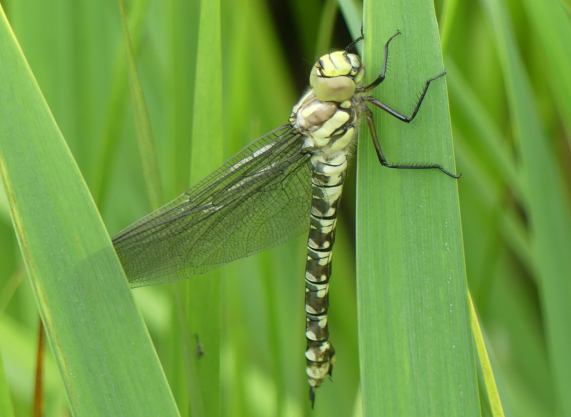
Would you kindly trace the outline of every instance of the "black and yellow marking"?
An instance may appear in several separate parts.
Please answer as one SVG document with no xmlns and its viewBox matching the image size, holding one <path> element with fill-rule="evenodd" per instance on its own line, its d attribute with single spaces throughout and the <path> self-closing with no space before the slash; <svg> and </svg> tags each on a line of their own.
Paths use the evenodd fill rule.
<svg viewBox="0 0 571 417">
<path fill-rule="evenodd" d="M 335 356 L 334 348 L 329 340 L 328 319 L 327 315 L 329 304 L 329 282 L 332 270 L 332 251 L 335 239 L 337 212 L 342 192 L 346 168 L 346 158 L 344 154 L 329 161 L 325 158 L 318 158 L 312 161 L 313 168 L 312 185 L 312 206 L 310 216 L 310 230 L 309 230 L 305 280 L 306 346 L 306 372 L 310 388 L 310 398 L 313 404 L 315 394 L 315 389 L 320 386 L 324 379 L 332 375 Z"/>
</svg>

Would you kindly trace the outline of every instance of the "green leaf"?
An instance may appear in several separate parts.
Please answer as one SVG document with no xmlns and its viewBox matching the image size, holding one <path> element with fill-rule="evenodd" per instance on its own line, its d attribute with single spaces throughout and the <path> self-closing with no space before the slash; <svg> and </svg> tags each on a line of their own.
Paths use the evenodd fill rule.
<svg viewBox="0 0 571 417">
<path fill-rule="evenodd" d="M 162 203 L 162 190 L 152 132 L 148 111 L 137 69 L 134 54 L 134 48 L 127 19 L 124 0 L 118 0 L 123 30 L 123 36 L 126 50 L 131 98 L 134 109 L 135 123 L 137 134 L 137 141 L 142 163 L 143 171 L 147 192 L 151 207 L 157 209 Z"/>
<path fill-rule="evenodd" d="M 354 39 L 358 37 L 361 25 L 362 5 L 356 0 L 338 0 L 340 8 L 344 16 L 348 26 L 351 34 Z"/>
<path fill-rule="evenodd" d="M 190 177 L 193 183 L 202 178 L 222 164 L 224 139 L 222 101 L 221 13 L 220 0 L 202 0 L 200 7 L 200 19 L 198 38 L 193 113 L 191 164 Z M 193 391 L 190 404 L 193 416 L 219 416 L 221 411 L 220 388 L 220 344 L 222 293 L 219 273 L 215 272 L 204 277 L 200 277 L 187 283 L 189 331 L 200 345 L 198 349 L 206 351 L 203 356 L 195 354 L 191 355 L 191 364 L 196 371 L 195 376 L 198 380 L 190 386 Z"/>
<path fill-rule="evenodd" d="M 38 316 L 34 317 L 33 324 L 37 327 L 33 329 L 5 314 L 0 321 L 0 347 L 5 367 L 5 373 L 10 386 L 16 409 L 18 409 L 22 398 L 32 401 L 34 397 L 35 369 L 35 360 L 37 349 L 37 336 Z M 59 371 L 52 355 L 46 353 L 44 364 L 42 382 L 45 396 L 44 403 L 47 415 L 54 415 L 53 412 L 68 409 L 65 393 Z M 31 305 L 35 301 L 31 299 Z"/>
<path fill-rule="evenodd" d="M 492 168 L 493 177 L 497 182 L 511 186 L 516 193 L 517 198 L 525 205 L 526 198 L 512 152 L 502 135 L 501 131 L 495 124 L 483 105 L 478 100 L 476 95 L 469 84 L 465 81 L 453 60 L 449 58 L 446 63 L 448 75 L 448 83 L 451 97 L 456 105 L 456 109 L 464 114 L 464 118 L 473 126 L 475 140 L 465 143 L 478 150 L 478 160 L 486 160 L 488 166 Z"/>
<path fill-rule="evenodd" d="M 448 42 L 457 11 L 458 7 L 458 0 L 442 0 L 442 11 L 440 17 L 441 37 L 442 49 L 446 51 L 446 46 Z"/>
<path fill-rule="evenodd" d="M 127 90 L 130 85 L 128 78 L 128 72 L 134 66 L 128 60 L 134 60 L 138 54 L 141 44 L 143 20 L 148 10 L 148 0 L 133 2 L 129 14 L 128 21 L 121 24 L 127 24 L 130 38 L 131 54 L 125 53 L 125 39 L 117 45 L 113 62 L 109 96 L 103 108 L 106 110 L 101 123 L 103 127 L 98 149 L 94 152 L 93 167 L 94 171 L 90 189 L 98 207 L 105 206 L 113 171 L 112 164 L 117 153 L 117 149 L 120 143 L 120 135 L 123 131 L 128 98 Z M 148 194 L 151 198 L 152 185 L 147 185 Z M 153 160 L 146 162 L 152 172 Z M 160 194 L 160 186 L 156 188 L 155 194 Z M 151 152 L 148 158 L 152 158 Z"/>
<path fill-rule="evenodd" d="M 331 39 L 334 31 L 336 19 L 338 15 L 338 4 L 337 0 L 327 0 L 325 3 L 318 26 L 315 55 L 316 58 L 325 52 L 331 46 Z"/>
<path fill-rule="evenodd" d="M 563 4 L 559 1 L 546 1 L 524 0 L 523 4 L 530 22 L 533 36 L 539 43 L 542 57 L 540 75 L 545 76 L 554 97 L 561 120 L 567 131 L 566 137 L 569 145 L 571 145 L 571 101 L 571 48 L 569 48 L 569 39 L 571 39 L 571 27 L 568 10 L 566 11 Z"/>
<path fill-rule="evenodd" d="M 535 267 L 525 226 L 515 211 L 506 209 L 505 198 L 505 191 L 508 186 L 522 205 L 528 204 L 525 192 L 513 155 L 499 129 L 494 123 L 485 108 L 479 101 L 475 93 L 459 71 L 452 59 L 447 59 L 447 66 L 449 91 L 456 118 L 455 123 L 460 125 L 458 116 L 462 115 L 470 126 L 462 125 L 464 135 L 470 135 L 470 140 L 465 137 L 461 140 L 456 141 L 456 150 L 464 171 L 477 188 L 477 198 L 491 208 L 498 210 L 499 222 L 499 229 L 502 233 L 504 238 L 523 264 L 533 271 Z"/>
<path fill-rule="evenodd" d="M 457 182 L 437 171 L 393 170 L 380 167 L 369 136 L 365 131 L 359 140 L 357 218 L 357 263 L 359 338 L 364 414 L 368 416 L 480 416 L 480 404 L 466 296 L 467 292 Z M 382 46 L 399 28 L 402 34 L 391 43 L 389 72 L 385 81 L 374 93 L 377 98 L 406 113 L 410 112 L 425 81 L 443 70 L 433 2 L 425 0 L 403 1 L 389 2 L 366 1 L 364 6 L 365 51 L 364 60 L 370 81 L 379 72 L 383 58 Z M 383 113 L 374 110 L 376 127 L 387 159 L 392 162 L 436 162 L 455 172 L 451 132 L 445 78 L 433 83 L 417 118 L 410 124 L 403 124 Z"/>
<path fill-rule="evenodd" d="M 74 416 L 113 415 L 130 416 L 178 416 L 177 411 L 149 336 L 135 307 L 123 273 L 108 236 L 74 160 L 50 112 L 4 14 L 0 11 L 0 93 L 0 106 L 0 170 L 10 205 L 12 218 L 28 274 L 45 327 L 68 394 L 69 405 Z"/>
<path fill-rule="evenodd" d="M 475 347 L 478 354 L 479 361 L 482 372 L 482 376 L 488 400 L 490 404 L 492 417 L 503 417 L 505 416 L 502 404 L 496 383 L 490 359 L 487 352 L 485 340 L 476 311 L 471 297 L 469 294 L 469 302 L 471 322 L 472 332 L 474 336 Z"/>
<path fill-rule="evenodd" d="M 571 398 L 568 394 L 568 385 L 571 380 L 571 358 L 568 353 L 571 348 L 571 329 L 568 324 L 568 319 L 571 315 L 571 304 L 569 300 L 571 293 L 571 259 L 569 255 L 571 248 L 571 211 L 567 201 L 567 190 L 549 139 L 545 134 L 539 117 L 530 83 L 524 70 L 522 61 L 515 43 L 510 21 L 502 2 L 483 1 L 492 22 L 497 42 L 499 55 L 506 82 L 506 87 L 516 142 L 521 156 L 521 176 L 530 198 L 526 207 L 530 222 L 530 234 L 532 238 L 532 249 L 535 257 L 547 337 L 547 342 L 560 410 L 563 416 L 571 416 Z"/>
<path fill-rule="evenodd" d="M 15 417 L 13 406 L 10 396 L 10 392 L 3 366 L 2 358 L 0 354 L 0 415 L 7 417 Z"/>
</svg>

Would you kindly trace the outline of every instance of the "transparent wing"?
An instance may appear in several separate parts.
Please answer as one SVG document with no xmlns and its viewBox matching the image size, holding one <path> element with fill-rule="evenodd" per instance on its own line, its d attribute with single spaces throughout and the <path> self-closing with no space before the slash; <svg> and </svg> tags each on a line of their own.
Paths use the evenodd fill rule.
<svg viewBox="0 0 571 417">
<path fill-rule="evenodd" d="M 309 155 L 302 151 L 303 138 L 287 124 L 259 138 L 195 186 L 171 202 L 133 224 L 113 238 L 113 243 L 129 280 L 133 286 L 148 285 L 172 281 L 203 273 L 216 266 L 251 254 L 264 248 L 280 243 L 308 227 L 311 193 Z"/>
</svg>

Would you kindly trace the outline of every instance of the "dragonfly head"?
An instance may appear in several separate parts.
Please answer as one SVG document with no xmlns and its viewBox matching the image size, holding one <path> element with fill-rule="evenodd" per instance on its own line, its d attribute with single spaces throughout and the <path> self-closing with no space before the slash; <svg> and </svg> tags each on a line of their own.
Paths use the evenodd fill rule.
<svg viewBox="0 0 571 417">
<path fill-rule="evenodd" d="M 352 99 L 358 84 L 362 80 L 364 71 L 362 64 L 358 55 L 342 50 L 332 52 L 321 57 L 315 64 L 312 69 L 310 76 L 310 84 L 314 91 L 315 95 L 319 100 L 340 102 Z"/>
</svg>

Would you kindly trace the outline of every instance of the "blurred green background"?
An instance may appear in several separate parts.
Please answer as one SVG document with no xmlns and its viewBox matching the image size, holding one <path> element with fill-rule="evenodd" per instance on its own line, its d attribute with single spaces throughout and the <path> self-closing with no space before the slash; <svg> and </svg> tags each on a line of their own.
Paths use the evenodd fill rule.
<svg viewBox="0 0 571 417">
<path fill-rule="evenodd" d="M 464 174 L 459 184 L 465 252 L 469 286 L 481 318 L 506 415 L 530 417 L 571 416 L 570 399 L 564 395 L 571 380 L 571 290 L 569 203 L 571 184 L 571 29 L 569 1 L 485 0 L 478 2 L 436 1 L 446 66 L 457 167 Z M 112 235 L 151 209 L 136 142 L 133 106 L 129 93 L 128 68 L 118 2 L 2 0 L 3 7 L 47 101 Z M 304 368 L 303 299 L 304 237 L 221 269 L 223 300 L 221 354 L 222 415 L 231 416 L 309 416 Z M 306 1 L 222 0 L 221 9 L 223 153 L 226 158 L 259 135 L 285 122 L 295 101 L 306 86 L 310 65 L 324 51 L 345 46 L 351 38 L 337 1 Z M 163 203 L 188 187 L 198 38 L 198 1 L 127 1 L 129 30 L 158 158 Z M 31 415 L 38 315 L 16 242 L 4 193 L 0 197 L 0 352 L 16 416 Z M 355 286 L 355 181 L 350 180 L 345 192 L 336 246 L 334 288 L 331 294 L 331 324 L 338 359 L 333 382 L 319 389 L 316 416 L 361 416 Z M 188 372 L 199 339 L 187 330 L 182 283 L 134 290 L 134 295 L 147 324 L 182 416 L 190 415 Z M 48 417 L 68 415 L 65 391 L 48 348 L 45 378 L 45 406 Z M 482 415 L 491 415 L 482 390 Z M 395 68 L 389 68 L 389 79 L 399 75 Z M 203 137 L 206 144 L 220 139 Z M 339 2 L 353 5 L 360 10 L 359 2 Z"/>
</svg>

